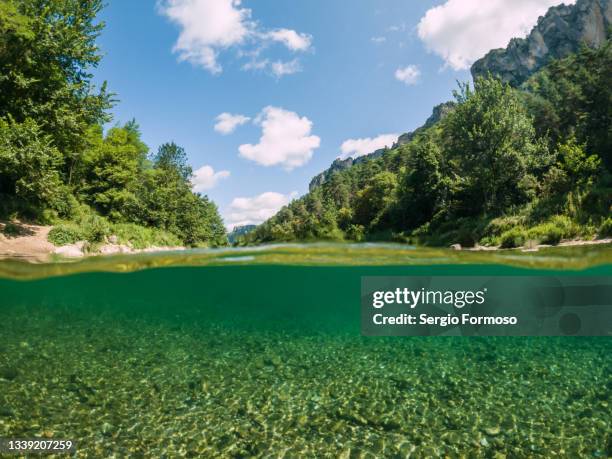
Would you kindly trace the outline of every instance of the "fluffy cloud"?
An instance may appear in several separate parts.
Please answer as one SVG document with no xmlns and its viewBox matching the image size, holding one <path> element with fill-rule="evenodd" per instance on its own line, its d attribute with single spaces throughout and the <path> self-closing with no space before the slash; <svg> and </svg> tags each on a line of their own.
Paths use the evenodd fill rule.
<svg viewBox="0 0 612 459">
<path fill-rule="evenodd" d="M 256 22 L 251 19 L 251 9 L 241 7 L 241 0 L 158 0 L 158 11 L 172 22 L 179 26 L 180 30 L 179 36 L 174 46 L 173 51 L 178 54 L 180 61 L 187 61 L 196 66 L 200 66 L 213 73 L 220 73 L 222 68 L 218 60 L 219 53 L 227 48 L 235 47 L 241 50 L 247 45 L 253 45 L 257 47 L 263 47 L 271 41 L 281 43 L 292 52 L 309 50 L 313 39 L 310 35 L 283 28 L 270 31 L 261 31 Z"/>
<path fill-rule="evenodd" d="M 341 146 L 341 154 L 340 158 L 343 159 L 350 157 L 356 158 L 373 152 L 384 147 L 391 147 L 396 141 L 399 135 L 397 134 L 385 134 L 372 138 L 349 139 L 343 142 Z"/>
<path fill-rule="evenodd" d="M 272 72 L 275 76 L 280 77 L 287 75 L 293 74 L 301 71 L 301 66 L 298 60 L 294 58 L 294 60 L 286 62 L 278 61 L 271 63 L 270 68 Z"/>
<path fill-rule="evenodd" d="M 216 117 L 216 123 L 214 126 L 214 130 L 224 135 L 230 134 L 239 126 L 244 124 L 250 120 L 250 118 L 246 116 L 238 114 L 231 114 L 226 112 L 222 113 Z"/>
<path fill-rule="evenodd" d="M 230 176 L 230 172 L 225 170 L 215 172 L 211 166 L 205 165 L 194 171 L 193 176 L 191 180 L 193 191 L 200 192 L 214 188 L 219 180 L 224 179 Z"/>
<path fill-rule="evenodd" d="M 283 44 L 289 49 L 293 51 L 306 51 L 311 48 L 312 39 L 312 35 L 299 33 L 293 30 L 283 28 L 265 33 L 263 37 Z"/>
<path fill-rule="evenodd" d="M 320 146 L 320 138 L 315 135 L 311 135 L 312 123 L 307 117 L 301 117 L 296 113 L 277 107 L 267 106 L 258 116 L 255 121 L 262 129 L 262 134 L 258 144 L 244 144 L 239 147 L 239 152 L 241 156 L 264 166 L 280 165 L 289 170 L 304 165 L 311 159 L 314 150 Z"/>
<path fill-rule="evenodd" d="M 550 6 L 561 3 L 561 0 L 515 0 L 510 3 L 506 0 L 448 0 L 443 4 L 428 10 L 418 25 L 418 34 L 429 50 L 441 56 L 448 66 L 456 70 L 468 68 L 474 61 L 483 56 L 491 49 L 505 47 L 511 38 L 525 36 L 536 23 L 539 16 L 543 15 Z M 575 3 L 575 0 L 563 0 L 567 4 Z"/>
<path fill-rule="evenodd" d="M 386 37 L 382 36 L 374 36 L 376 37 L 372 37 L 371 40 L 373 43 L 380 44 L 386 42 Z"/>
<path fill-rule="evenodd" d="M 420 77 L 421 73 L 418 67 L 414 65 L 410 65 L 402 68 L 398 68 L 395 72 L 395 78 L 400 81 L 408 85 L 413 85 L 417 83 Z"/>
<path fill-rule="evenodd" d="M 233 199 L 230 205 L 230 213 L 224 217 L 230 230 L 235 226 L 240 226 L 250 224 L 259 224 L 271 217 L 282 207 L 288 204 L 291 200 L 297 196 L 297 192 L 293 192 L 287 195 L 275 192 L 265 192 L 261 194 L 253 197 L 240 197 Z"/>
<path fill-rule="evenodd" d="M 254 25 L 250 20 L 250 9 L 240 8 L 240 0 L 167 0 L 159 3 L 159 11 L 180 27 L 180 33 L 174 48 L 181 61 L 188 61 L 193 64 L 201 66 L 214 73 L 221 72 L 221 67 L 217 61 L 218 50 L 243 43 L 254 30 Z"/>
</svg>

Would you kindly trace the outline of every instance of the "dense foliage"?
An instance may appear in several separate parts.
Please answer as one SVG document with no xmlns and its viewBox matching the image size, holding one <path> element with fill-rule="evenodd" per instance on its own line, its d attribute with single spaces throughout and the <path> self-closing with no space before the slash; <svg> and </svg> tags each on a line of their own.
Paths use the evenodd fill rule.
<svg viewBox="0 0 612 459">
<path fill-rule="evenodd" d="M 193 245 L 218 245 L 226 242 L 225 231 L 216 207 L 207 197 L 193 193 L 191 187 L 192 170 L 187 164 L 185 151 L 173 143 L 164 144 L 156 154 L 149 155 L 134 121 L 112 128 L 104 135 L 102 126 L 109 120 L 108 110 L 114 101 L 104 85 L 99 89 L 94 88 L 91 72 L 102 58 L 95 42 L 104 25 L 95 19 L 102 7 L 102 0 L 3 0 L 0 4 L 0 218 L 18 217 L 46 222 L 69 221 L 54 233 L 57 241 L 73 238 L 74 234 L 88 234 L 93 241 L 98 233 L 104 239 L 109 233 L 134 224 L 160 232 L 152 240 Z M 149 232 L 134 231 L 141 235 Z"/>
<path fill-rule="evenodd" d="M 612 158 L 612 47 L 609 42 L 599 49 L 584 48 L 579 53 L 554 62 L 533 76 L 521 88 L 514 88 L 491 77 L 475 81 L 473 88 L 462 84 L 456 92 L 454 109 L 435 125 L 420 130 L 410 143 L 335 173 L 325 182 L 291 203 L 243 239 L 242 243 L 322 239 L 373 240 L 380 239 L 411 240 L 434 244 L 460 243 L 464 245 L 483 244 L 511 247 L 530 242 L 555 243 L 567 238 L 609 234 L 612 193 Z"/>
</svg>

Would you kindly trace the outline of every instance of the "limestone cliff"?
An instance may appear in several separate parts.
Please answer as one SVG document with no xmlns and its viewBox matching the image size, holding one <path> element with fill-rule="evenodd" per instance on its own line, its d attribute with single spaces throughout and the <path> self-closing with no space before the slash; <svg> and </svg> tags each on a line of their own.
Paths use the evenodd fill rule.
<svg viewBox="0 0 612 459">
<path fill-rule="evenodd" d="M 568 6 L 564 4 L 550 8 L 544 16 L 539 18 L 537 23 L 526 38 L 513 38 L 505 49 L 496 49 L 491 51 L 472 65 L 471 72 L 473 77 L 486 76 L 489 72 L 514 86 L 520 85 L 532 74 L 545 65 L 551 60 L 561 58 L 578 51 L 583 44 L 593 47 L 598 47 L 606 40 L 612 25 L 612 0 L 577 0 L 576 4 Z"/>
</svg>

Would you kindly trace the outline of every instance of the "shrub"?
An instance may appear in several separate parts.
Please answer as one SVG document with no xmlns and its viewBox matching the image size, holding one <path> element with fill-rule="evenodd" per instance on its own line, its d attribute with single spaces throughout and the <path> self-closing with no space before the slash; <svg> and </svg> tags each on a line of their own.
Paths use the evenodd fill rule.
<svg viewBox="0 0 612 459">
<path fill-rule="evenodd" d="M 563 239 L 567 239 L 575 237 L 580 233 L 580 228 L 569 217 L 562 215 L 557 215 L 552 217 L 549 221 L 538 225 L 530 229 L 527 233 L 528 238 L 537 240 L 542 243 L 547 244 L 558 244 Z"/>
<path fill-rule="evenodd" d="M 528 239 L 536 240 L 541 243 L 554 245 L 560 242 L 564 235 L 563 229 L 559 227 L 550 222 L 548 222 L 532 228 L 527 232 Z"/>
<path fill-rule="evenodd" d="M 511 248 L 520 247 L 524 245 L 527 239 L 527 235 L 523 227 L 516 227 L 504 232 L 500 237 L 500 244 L 502 248 Z"/>
<path fill-rule="evenodd" d="M 129 244 L 136 249 L 142 249 L 153 246 L 178 246 L 182 245 L 181 240 L 176 236 L 164 230 L 143 227 L 135 224 L 127 223 L 118 223 L 111 226 L 111 231 L 117 238 L 119 243 L 125 244 Z"/>
<path fill-rule="evenodd" d="M 105 218 L 97 216 L 93 216 L 86 220 L 84 227 L 85 234 L 87 242 L 94 243 L 99 243 L 105 241 L 106 237 L 110 235 L 110 226 L 108 222 Z"/>
<path fill-rule="evenodd" d="M 499 236 L 504 233 L 514 228 L 523 224 L 525 218 L 518 216 L 513 216 L 509 217 L 499 217 L 492 220 L 487 224 L 484 230 L 485 236 Z"/>
<path fill-rule="evenodd" d="M 76 225 L 72 224 L 61 224 L 53 227 L 48 234 L 47 238 L 49 242 L 53 243 L 54 245 L 59 246 L 76 243 L 76 242 L 84 239 L 84 235 L 80 228 Z"/>
<path fill-rule="evenodd" d="M 599 228 L 598 235 L 600 237 L 608 237 L 612 236 L 612 217 L 607 217 L 602 223 Z"/>
</svg>

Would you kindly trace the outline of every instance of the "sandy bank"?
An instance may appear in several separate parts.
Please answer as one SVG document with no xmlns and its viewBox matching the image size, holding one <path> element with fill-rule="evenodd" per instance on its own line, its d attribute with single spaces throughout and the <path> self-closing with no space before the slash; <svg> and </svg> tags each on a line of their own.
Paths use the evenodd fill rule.
<svg viewBox="0 0 612 459">
<path fill-rule="evenodd" d="M 79 258 L 89 255 L 106 255 L 166 251 L 184 250 L 186 247 L 149 247 L 145 249 L 136 249 L 128 245 L 120 244 L 112 236 L 108 242 L 99 246 L 93 251 L 88 250 L 89 246 L 86 241 L 82 241 L 58 247 L 48 241 L 47 237 L 53 226 L 45 226 L 16 222 L 11 225 L 12 230 L 10 235 L 5 234 L 6 222 L 0 222 L 0 258 L 20 258 L 38 262 L 48 261 L 54 255 L 69 258 Z"/>
</svg>

